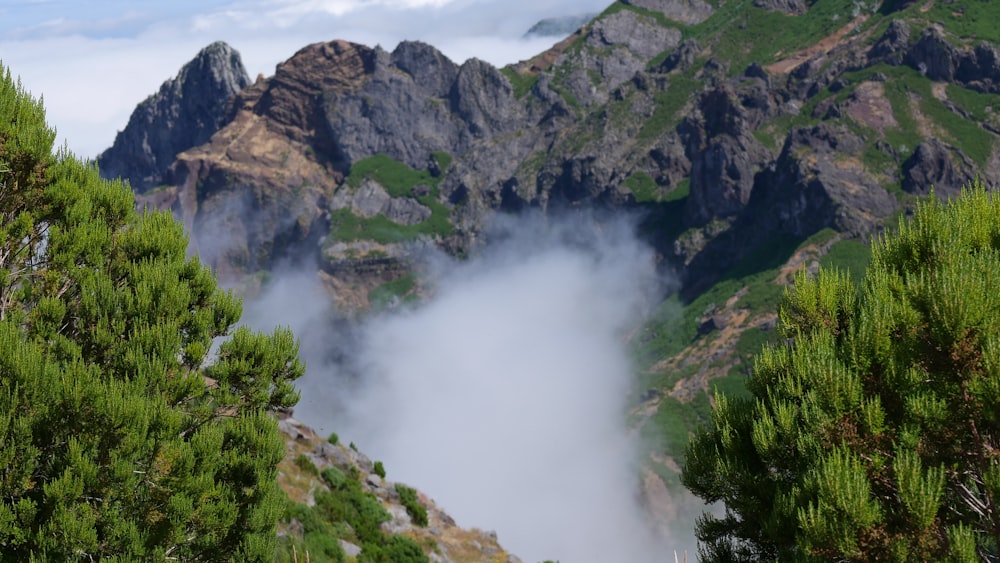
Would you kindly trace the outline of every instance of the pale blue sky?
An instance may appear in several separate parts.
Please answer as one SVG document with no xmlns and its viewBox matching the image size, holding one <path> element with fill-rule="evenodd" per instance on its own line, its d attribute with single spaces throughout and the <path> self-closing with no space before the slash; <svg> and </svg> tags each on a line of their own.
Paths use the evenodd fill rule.
<svg viewBox="0 0 1000 563">
<path fill-rule="evenodd" d="M 340 38 L 391 49 L 402 39 L 422 40 L 436 46 L 458 63 L 472 56 L 500 65 L 524 59 L 550 46 L 553 39 L 523 41 L 520 36 L 540 18 L 600 11 L 612 0 L 166 0 L 138 1 L 0 0 L 0 61 L 21 78 L 28 91 L 44 98 L 50 124 L 56 127 L 60 139 L 81 157 L 93 157 L 113 142 L 116 131 L 124 127 L 133 108 L 208 43 L 223 39 L 240 51 L 250 76 L 272 74 L 276 65 L 307 44 Z"/>
</svg>

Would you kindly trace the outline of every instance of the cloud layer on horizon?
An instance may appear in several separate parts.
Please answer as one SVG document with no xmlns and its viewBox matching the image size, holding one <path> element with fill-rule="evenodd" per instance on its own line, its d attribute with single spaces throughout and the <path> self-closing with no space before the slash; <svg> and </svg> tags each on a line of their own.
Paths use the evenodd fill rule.
<svg viewBox="0 0 1000 563">
<path fill-rule="evenodd" d="M 250 76 L 271 75 L 278 64 L 309 43 L 341 39 L 392 49 L 401 39 L 420 40 L 432 44 L 458 63 L 474 56 L 499 66 L 527 58 L 552 45 L 553 39 L 523 40 L 521 35 L 540 18 L 600 11 L 610 0 L 213 0 L 140 3 L 112 0 L 84 4 L 51 0 L 31 0 L 12 3 L 0 9 L 0 58 L 34 95 L 44 97 L 49 123 L 58 130 L 58 143 L 66 142 L 81 157 L 93 157 L 112 144 L 117 130 L 123 129 L 134 106 L 155 91 L 206 44 L 222 39 L 240 51 Z"/>
</svg>

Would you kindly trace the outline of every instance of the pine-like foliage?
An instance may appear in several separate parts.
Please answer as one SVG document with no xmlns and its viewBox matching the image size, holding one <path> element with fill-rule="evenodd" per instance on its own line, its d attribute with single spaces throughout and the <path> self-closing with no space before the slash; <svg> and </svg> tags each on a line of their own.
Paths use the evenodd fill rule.
<svg viewBox="0 0 1000 563">
<path fill-rule="evenodd" d="M 45 126 L 43 109 L 0 67 L 0 561 L 158 561 L 273 561 L 275 550 L 275 523 L 284 508 L 275 473 L 285 448 L 269 409 L 289 407 L 298 399 L 290 382 L 303 373 L 294 339 L 286 329 L 267 336 L 240 329 L 223 343 L 211 366 L 205 360 L 214 339 L 228 334 L 242 311 L 238 299 L 218 289 L 211 271 L 185 256 L 187 241 L 181 226 L 165 213 L 136 213 L 132 193 L 119 182 L 109 182 L 65 152 L 52 154 L 53 132 Z"/>
<path fill-rule="evenodd" d="M 780 324 L 789 343 L 765 349 L 756 359 L 747 399 L 721 399 L 714 413 L 712 427 L 698 432 L 688 447 L 683 483 L 705 500 L 725 507 L 700 519 L 697 531 L 704 561 L 778 560 L 783 561 L 964 561 L 997 560 L 1000 540 L 1000 198 L 977 183 L 955 200 L 944 204 L 933 198 L 920 204 L 911 222 L 901 222 L 898 232 L 873 244 L 873 260 L 860 289 L 839 272 L 822 271 L 815 280 L 800 275 L 780 310 Z"/>
</svg>

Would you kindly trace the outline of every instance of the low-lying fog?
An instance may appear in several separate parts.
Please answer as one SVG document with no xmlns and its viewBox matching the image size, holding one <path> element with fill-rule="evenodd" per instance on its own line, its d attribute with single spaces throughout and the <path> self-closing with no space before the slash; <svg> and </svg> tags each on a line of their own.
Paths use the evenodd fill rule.
<svg viewBox="0 0 1000 563">
<path fill-rule="evenodd" d="M 624 561 L 664 561 L 676 546 L 653 537 L 638 499 L 637 437 L 625 424 L 632 373 L 626 337 L 664 288 L 650 249 L 636 239 L 632 222 L 621 220 L 595 221 L 592 215 L 580 213 L 555 221 L 535 215 L 498 221 L 480 252 L 462 262 L 428 255 L 421 278 L 429 297 L 421 304 L 372 317 L 352 328 L 327 322 L 327 297 L 310 274 L 277 275 L 262 298 L 246 305 L 248 322 L 260 328 L 289 324 L 300 338 L 309 373 L 298 383 L 303 395 L 294 415 L 325 434 L 334 431 L 374 459 L 383 460 L 389 480 L 405 482 L 423 490 L 463 526 L 496 530 L 502 545 L 527 562 L 559 559 L 566 563 Z"/>
</svg>

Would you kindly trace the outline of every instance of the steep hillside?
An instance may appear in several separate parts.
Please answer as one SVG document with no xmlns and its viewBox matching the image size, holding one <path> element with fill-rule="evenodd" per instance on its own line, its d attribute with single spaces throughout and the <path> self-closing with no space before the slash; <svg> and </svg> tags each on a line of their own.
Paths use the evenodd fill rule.
<svg viewBox="0 0 1000 563">
<path fill-rule="evenodd" d="M 498 543 L 495 532 L 463 529 L 431 500 L 415 489 L 386 479 L 387 471 L 380 462 L 373 462 L 352 445 L 345 446 L 333 435 L 326 440 L 292 417 L 279 420 L 279 428 L 287 440 L 285 459 L 279 465 L 279 483 L 289 496 L 288 506 L 279 526 L 279 553 L 277 559 L 281 563 L 306 560 L 315 562 L 364 560 L 398 563 L 410 562 L 469 563 L 487 561 L 498 563 L 519 563 L 520 559 L 507 553 Z"/>
<path fill-rule="evenodd" d="M 476 59 L 457 65 L 430 46 L 406 41 L 391 52 L 340 41 L 308 46 L 277 68 L 277 73 L 239 92 L 219 115 L 219 128 L 207 143 L 179 148 L 165 187 L 140 195 L 140 202 L 173 209 L 184 220 L 200 251 L 226 278 L 255 288 L 279 260 L 314 260 L 345 310 L 358 310 L 415 290 L 409 261 L 415 249 L 431 244 L 459 256 L 484 243 L 483 221 L 492 213 L 597 206 L 643 213 L 642 234 L 659 252 L 664 267 L 680 277 L 679 291 L 667 297 L 631 340 L 642 373 L 635 389 L 634 424 L 661 444 L 651 450 L 647 494 L 675 486 L 688 429 L 708 417 L 715 392 L 740 393 L 752 353 L 773 337 L 774 309 L 796 269 L 838 265 L 860 273 L 867 261 L 866 241 L 890 225 L 933 185 L 937 195 L 949 195 L 977 175 L 993 186 L 1000 178 L 1000 54 L 1000 4 L 975 0 L 858 2 L 854 0 L 626 0 L 616 2 L 582 28 L 537 57 L 499 70 Z"/>
</svg>

